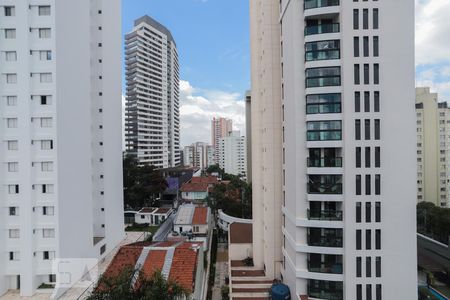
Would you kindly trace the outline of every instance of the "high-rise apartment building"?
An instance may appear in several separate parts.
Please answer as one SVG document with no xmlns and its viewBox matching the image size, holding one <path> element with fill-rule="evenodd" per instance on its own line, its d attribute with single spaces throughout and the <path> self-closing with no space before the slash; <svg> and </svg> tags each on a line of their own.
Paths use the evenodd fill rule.
<svg viewBox="0 0 450 300">
<path fill-rule="evenodd" d="M 345 299 L 349 300 L 416 299 L 417 293 L 415 201 L 416 195 L 416 143 L 414 102 L 414 2 L 408 0 L 386 1 L 252 0 L 250 0 L 252 68 L 252 113 L 253 257 L 256 268 L 265 270 L 266 276 L 281 278 L 290 288 L 292 297 L 296 299 Z"/>
<path fill-rule="evenodd" d="M 119 0 L 87 0 L 67 1 L 63 4 L 45 0 L 21 1 L 0 0 L 0 133 L 1 137 L 0 158 L 0 205 L 2 214 L 0 220 L 0 296 L 10 289 L 20 289 L 21 296 L 32 296 L 42 283 L 54 283 L 59 277 L 52 271 L 52 261 L 56 258 L 104 258 L 124 237 L 123 220 L 121 125 L 118 121 L 121 117 L 121 4 Z"/>
<path fill-rule="evenodd" d="M 417 139 L 417 198 L 418 202 L 424 201 L 431 202 L 440 207 L 449 207 L 450 191 L 450 165 L 448 165 L 450 157 L 450 109 L 446 102 L 438 103 L 438 93 L 430 93 L 430 88 L 416 88 Z"/>
<path fill-rule="evenodd" d="M 173 36 L 167 28 L 148 16 L 143 16 L 135 21 L 134 29 L 125 36 L 126 66 L 126 119 L 125 123 L 126 137 L 126 152 L 137 158 L 140 164 L 154 165 L 159 168 L 173 167 L 180 164 L 180 129 L 179 106 L 179 69 L 177 48 Z"/>
<path fill-rule="evenodd" d="M 232 121 L 231 119 L 221 118 L 213 118 L 211 122 L 211 129 L 212 145 L 214 149 L 214 162 L 219 165 L 219 142 L 220 138 L 228 136 L 232 130 Z"/>
<path fill-rule="evenodd" d="M 189 146 L 185 146 L 183 151 L 184 157 L 183 161 L 185 166 L 198 167 L 196 168 L 205 169 L 214 164 L 213 158 L 214 150 L 212 146 L 202 142 L 198 142 Z"/>
<path fill-rule="evenodd" d="M 251 138 L 252 136 L 251 131 L 252 133 L 251 124 L 251 91 L 247 91 L 245 95 L 245 104 L 246 126 L 246 151 L 247 155 L 246 164 L 247 164 L 246 171 L 247 182 L 250 183 L 252 180 L 252 151 Z"/>
<path fill-rule="evenodd" d="M 247 149 L 246 138 L 245 136 L 241 136 L 239 131 L 232 131 L 229 136 L 221 138 L 219 141 L 219 164 L 220 168 L 224 169 L 226 173 L 243 177 L 246 177 L 247 165 Z"/>
</svg>

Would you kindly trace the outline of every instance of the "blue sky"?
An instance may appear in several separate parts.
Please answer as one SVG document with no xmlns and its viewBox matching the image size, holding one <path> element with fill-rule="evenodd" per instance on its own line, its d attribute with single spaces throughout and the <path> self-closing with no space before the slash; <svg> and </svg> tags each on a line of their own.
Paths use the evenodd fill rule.
<svg viewBox="0 0 450 300">
<path fill-rule="evenodd" d="M 180 57 L 181 77 L 180 87 L 181 93 L 181 145 L 184 146 L 197 141 L 210 142 L 210 120 L 214 117 L 221 116 L 233 119 L 235 128 L 245 134 L 244 93 L 250 86 L 249 25 L 249 0 L 123 0 L 123 33 L 129 32 L 132 28 L 134 19 L 147 14 L 166 26 L 172 33 L 176 41 Z M 433 92 L 439 92 L 440 101 L 450 101 L 450 17 L 450 0 L 415 0 L 416 10 L 416 86 L 430 86 Z"/>
</svg>

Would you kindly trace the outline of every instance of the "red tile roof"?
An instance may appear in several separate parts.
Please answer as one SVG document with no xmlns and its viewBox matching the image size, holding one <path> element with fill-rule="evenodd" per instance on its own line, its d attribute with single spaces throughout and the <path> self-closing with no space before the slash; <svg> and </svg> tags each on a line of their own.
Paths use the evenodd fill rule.
<svg viewBox="0 0 450 300">
<path fill-rule="evenodd" d="M 169 280 L 173 280 L 189 291 L 192 292 L 194 289 L 196 273 L 198 251 L 202 250 L 195 250 L 191 248 L 193 244 L 185 243 L 175 249 L 175 251 L 171 268 L 169 275 Z"/>
<path fill-rule="evenodd" d="M 141 209 L 138 213 L 150 213 L 154 212 L 157 208 L 149 207 L 145 207 Z"/>
<path fill-rule="evenodd" d="M 130 268 L 134 269 L 136 263 L 142 251 L 143 247 L 142 245 L 126 245 L 119 249 L 115 256 L 108 267 L 105 273 L 108 276 L 117 276 L 123 269 Z"/>
<path fill-rule="evenodd" d="M 181 188 L 181 192 L 207 192 L 208 190 L 208 184 L 206 183 L 184 183 Z"/>
<path fill-rule="evenodd" d="M 166 214 L 171 210 L 173 209 L 170 208 L 159 208 L 153 213 L 156 214 Z"/>
<path fill-rule="evenodd" d="M 160 270 L 161 271 L 164 265 L 165 260 L 166 256 L 166 250 L 153 250 L 151 251 L 150 251 L 146 259 L 143 267 L 142 270 L 144 274 L 150 277 L 151 276 L 158 270 Z"/>
<path fill-rule="evenodd" d="M 195 225 L 200 225 L 207 224 L 208 207 L 196 207 L 194 213 L 192 220 L 192 224 Z"/>
<path fill-rule="evenodd" d="M 218 183 L 218 177 L 214 176 L 210 176 L 206 177 L 192 177 L 191 181 L 189 182 L 194 183 L 201 183 L 214 184 Z"/>
</svg>

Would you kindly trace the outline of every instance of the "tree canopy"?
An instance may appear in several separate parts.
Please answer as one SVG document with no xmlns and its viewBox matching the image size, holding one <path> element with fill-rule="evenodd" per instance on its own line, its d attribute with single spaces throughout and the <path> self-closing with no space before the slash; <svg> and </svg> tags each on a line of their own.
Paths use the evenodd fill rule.
<svg viewBox="0 0 450 300">
<path fill-rule="evenodd" d="M 446 244 L 448 244 L 449 240 L 450 232 L 450 208 L 443 208 L 435 206 L 433 203 L 427 202 L 420 202 L 417 206 L 417 228 L 418 232 L 424 234 L 433 238 L 434 239 Z"/>
</svg>

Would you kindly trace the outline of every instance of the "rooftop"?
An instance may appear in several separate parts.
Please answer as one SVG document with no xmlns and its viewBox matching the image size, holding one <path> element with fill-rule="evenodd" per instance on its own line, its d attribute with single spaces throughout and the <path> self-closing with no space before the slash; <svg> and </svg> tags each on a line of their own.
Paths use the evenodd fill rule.
<svg viewBox="0 0 450 300">
<path fill-rule="evenodd" d="M 174 224 L 180 225 L 187 224 L 203 225 L 208 223 L 208 219 L 209 209 L 208 207 L 197 207 L 191 204 L 185 204 L 180 206 L 178 210 L 177 216 L 174 222 Z"/>
<path fill-rule="evenodd" d="M 173 42 L 175 45 L 175 41 L 170 31 L 163 25 L 154 19 L 147 15 L 145 15 L 135 20 L 134 25 L 137 26 L 141 23 L 146 23 L 148 24 L 157 30 L 166 35 L 168 40 Z"/>
<path fill-rule="evenodd" d="M 140 213 L 146 213 L 150 214 L 154 212 L 156 209 L 157 211 L 157 208 L 149 207 L 144 207 L 139 211 L 137 212 Z"/>
<path fill-rule="evenodd" d="M 218 177 L 214 176 L 209 176 L 207 177 L 193 177 L 190 182 L 191 183 L 199 183 L 214 184 L 218 183 Z"/>
<path fill-rule="evenodd" d="M 192 220 L 192 224 L 196 225 L 200 225 L 207 224 L 208 210 L 208 208 L 206 207 L 196 207 L 194 213 Z"/>
<path fill-rule="evenodd" d="M 235 223 L 230 224 L 229 228 L 230 232 L 230 243 L 234 244 L 247 243 L 252 243 L 253 239 L 252 226 L 252 224 L 248 224 L 240 223 L 235 222 Z"/>
<path fill-rule="evenodd" d="M 184 183 L 181 188 L 181 192 L 207 192 L 208 190 L 208 184 L 206 183 L 197 183 L 187 182 L 189 183 Z"/>
</svg>

